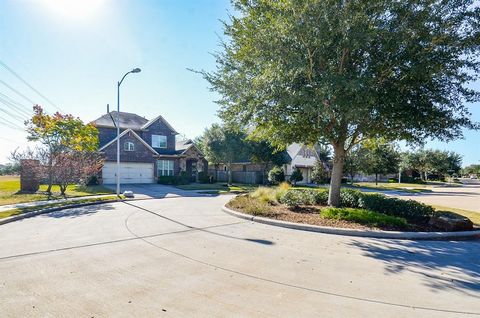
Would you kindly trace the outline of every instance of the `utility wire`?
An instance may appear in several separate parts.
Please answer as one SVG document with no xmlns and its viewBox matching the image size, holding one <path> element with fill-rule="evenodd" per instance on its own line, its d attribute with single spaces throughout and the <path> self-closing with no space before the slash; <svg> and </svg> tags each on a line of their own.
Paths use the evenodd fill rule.
<svg viewBox="0 0 480 318">
<path fill-rule="evenodd" d="M 17 109 L 22 112 L 26 115 L 30 117 L 32 112 L 32 108 L 25 105 L 13 99 L 7 95 L 4 94 L 0 92 L 0 99 L 1 99 L 8 102 L 11 106 Z"/>
<path fill-rule="evenodd" d="M 59 111 L 63 112 L 63 110 L 54 103 L 48 98 L 40 92 L 30 84 L 12 69 L 3 62 L 0 59 L 0 65 L 2 66 L 12 74 L 23 83 L 36 93 L 51 105 L 56 109 Z"/>
<path fill-rule="evenodd" d="M 2 108 L 0 108 L 0 111 L 17 120 L 23 123 L 26 119 L 26 118 L 20 116 L 15 114 L 13 114 L 10 112 Z M 1 101 L 0 99 L 0 103 L 4 103 Z"/>
<path fill-rule="evenodd" d="M 32 100 L 14 88 L 2 80 L 0 80 L 0 84 L 1 83 L 8 88 L 17 94 L 22 97 L 26 100 L 33 105 L 38 104 Z"/>
<path fill-rule="evenodd" d="M 16 130 L 22 131 L 24 132 L 25 130 L 19 126 L 15 124 L 10 124 L 8 123 L 9 121 L 3 118 L 0 118 L 0 120 L 4 120 L 2 121 L 4 122 L 0 121 L 0 125 L 3 125 L 9 128 Z"/>
<path fill-rule="evenodd" d="M 5 99 L 0 96 L 0 103 L 4 104 L 6 106 L 12 111 L 21 116 L 22 118 L 23 119 L 31 117 L 31 114 L 23 110 L 14 104 Z"/>
</svg>

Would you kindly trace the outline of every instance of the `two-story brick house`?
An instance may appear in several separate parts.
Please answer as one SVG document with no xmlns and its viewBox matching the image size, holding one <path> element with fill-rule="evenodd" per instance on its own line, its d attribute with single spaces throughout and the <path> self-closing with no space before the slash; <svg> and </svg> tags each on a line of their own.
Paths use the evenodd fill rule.
<svg viewBox="0 0 480 318">
<path fill-rule="evenodd" d="M 117 138 L 116 121 L 119 114 L 120 130 L 120 178 L 121 183 L 154 183 L 159 176 L 177 176 L 184 170 L 192 181 L 197 181 L 199 171 L 208 171 L 208 164 L 204 156 L 191 140 L 176 141 L 176 137 L 178 134 L 172 126 L 161 116 L 148 120 L 136 114 L 122 112 L 118 113 L 114 111 L 100 117 L 92 122 L 98 130 L 99 134 L 100 151 L 105 154 L 105 162 L 102 171 L 102 179 L 104 184 L 112 184 L 116 182 Z"/>
</svg>

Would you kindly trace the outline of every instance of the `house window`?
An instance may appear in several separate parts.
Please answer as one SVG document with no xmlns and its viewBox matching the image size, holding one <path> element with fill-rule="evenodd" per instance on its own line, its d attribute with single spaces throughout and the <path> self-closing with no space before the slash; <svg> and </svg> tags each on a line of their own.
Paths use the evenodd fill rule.
<svg viewBox="0 0 480 318">
<path fill-rule="evenodd" d="M 152 135 L 152 141 L 151 143 L 153 148 L 167 148 L 167 137 L 163 135 Z"/>
<path fill-rule="evenodd" d="M 127 151 L 134 151 L 134 144 L 135 143 L 131 142 L 128 141 L 124 143 L 124 150 Z"/>
<path fill-rule="evenodd" d="M 158 160 L 157 163 L 157 176 L 173 176 L 174 174 L 174 161 L 172 160 Z"/>
</svg>

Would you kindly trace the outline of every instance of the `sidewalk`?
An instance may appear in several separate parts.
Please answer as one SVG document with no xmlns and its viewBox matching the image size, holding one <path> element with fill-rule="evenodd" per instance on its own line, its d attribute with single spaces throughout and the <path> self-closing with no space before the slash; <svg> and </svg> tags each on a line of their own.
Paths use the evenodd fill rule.
<svg viewBox="0 0 480 318">
<path fill-rule="evenodd" d="M 50 200 L 38 201 L 28 202 L 15 204 L 5 205 L 0 206 L 0 212 L 2 212 L 18 208 L 41 206 L 55 203 L 69 201 L 74 201 L 92 198 L 97 198 L 111 196 L 115 194 L 105 194 L 103 195 L 95 195 L 89 196 L 75 197 L 63 199 Z"/>
</svg>

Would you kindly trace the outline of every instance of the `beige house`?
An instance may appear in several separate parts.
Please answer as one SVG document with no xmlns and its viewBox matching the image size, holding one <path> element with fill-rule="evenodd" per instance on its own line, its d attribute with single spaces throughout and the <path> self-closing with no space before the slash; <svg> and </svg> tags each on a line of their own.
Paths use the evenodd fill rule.
<svg viewBox="0 0 480 318">
<path fill-rule="evenodd" d="M 289 163 L 283 165 L 284 172 L 287 180 L 289 180 L 290 175 L 292 174 L 295 169 L 301 170 L 303 176 L 303 180 L 297 183 L 312 183 L 312 175 L 313 169 L 316 163 L 319 159 L 318 154 L 313 147 L 297 143 L 294 143 L 287 147 L 286 151 L 290 159 Z"/>
</svg>

